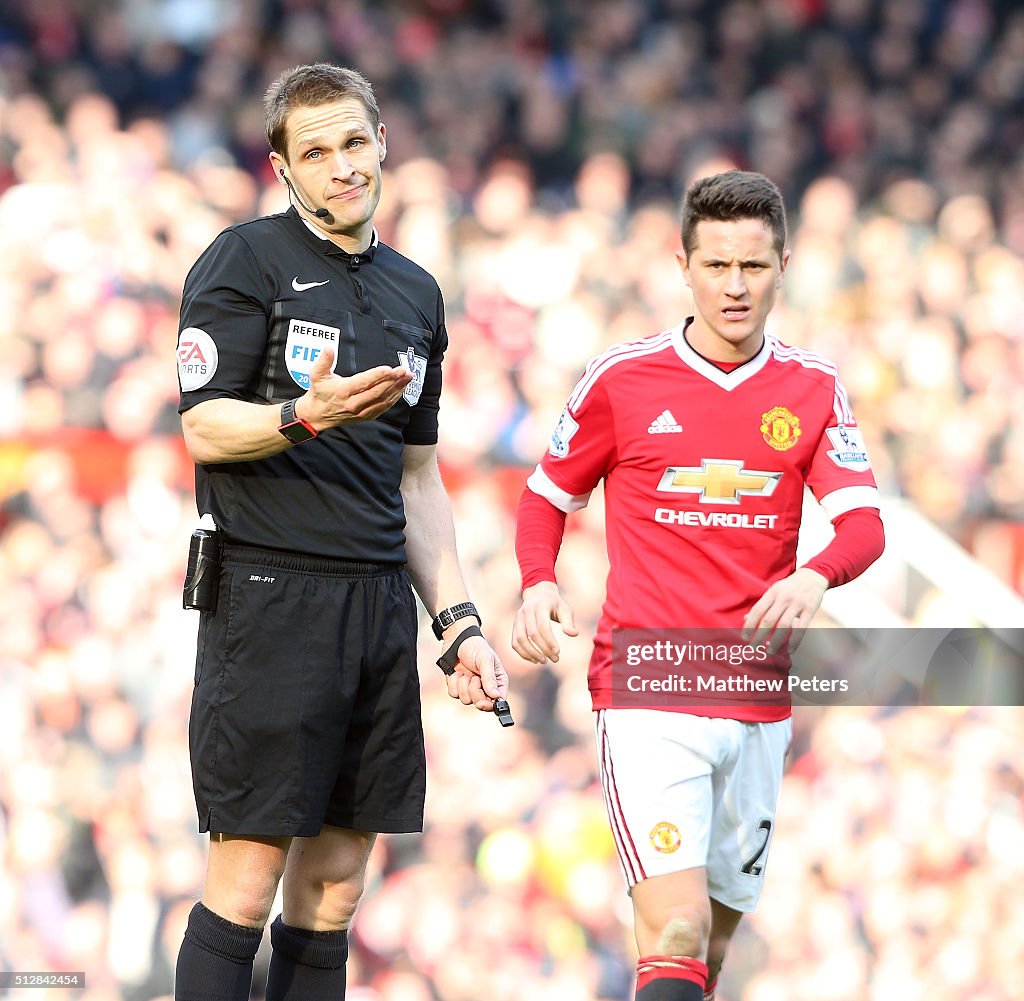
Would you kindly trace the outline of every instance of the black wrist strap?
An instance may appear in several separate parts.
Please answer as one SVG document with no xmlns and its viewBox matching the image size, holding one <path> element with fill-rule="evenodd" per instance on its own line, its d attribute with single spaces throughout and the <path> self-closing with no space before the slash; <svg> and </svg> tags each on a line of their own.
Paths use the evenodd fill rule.
<svg viewBox="0 0 1024 1001">
<path fill-rule="evenodd" d="M 458 659 L 458 651 L 462 643 L 468 638 L 474 636 L 484 636 L 478 625 L 471 625 L 462 631 L 448 648 L 436 662 L 439 667 L 447 677 L 454 673 L 456 663 Z"/>
</svg>

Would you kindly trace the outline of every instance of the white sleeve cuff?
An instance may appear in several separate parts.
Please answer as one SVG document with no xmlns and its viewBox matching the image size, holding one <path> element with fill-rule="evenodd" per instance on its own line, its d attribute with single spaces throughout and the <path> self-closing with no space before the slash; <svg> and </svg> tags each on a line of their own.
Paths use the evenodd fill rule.
<svg viewBox="0 0 1024 1001">
<path fill-rule="evenodd" d="M 838 489 L 820 498 L 819 502 L 831 521 L 843 514 L 856 508 L 867 507 L 879 509 L 881 505 L 877 488 L 872 486 L 853 486 Z"/>
<path fill-rule="evenodd" d="M 572 495 L 557 486 L 538 465 L 527 481 L 527 487 L 550 502 L 555 507 L 567 514 L 580 510 L 587 506 L 591 492 L 581 495 Z"/>
</svg>

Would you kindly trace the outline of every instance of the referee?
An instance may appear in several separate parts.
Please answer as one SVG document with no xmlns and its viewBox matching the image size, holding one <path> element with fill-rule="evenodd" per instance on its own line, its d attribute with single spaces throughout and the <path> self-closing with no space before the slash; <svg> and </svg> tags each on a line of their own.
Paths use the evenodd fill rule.
<svg viewBox="0 0 1024 1001">
<path fill-rule="evenodd" d="M 447 652 L 449 695 L 487 712 L 507 693 L 507 673 L 479 630 L 457 557 L 450 504 L 439 475 L 436 453 L 442 358 L 447 345 L 442 296 L 431 275 L 378 240 L 374 224 L 387 136 L 370 83 L 350 69 L 319 63 L 288 70 L 270 86 L 265 99 L 270 162 L 293 202 L 288 211 L 227 228 L 203 253 L 185 280 L 177 352 L 183 433 L 196 469 L 197 509 L 215 523 L 221 566 L 215 594 L 201 614 L 189 736 L 199 828 L 211 836 L 204 895 L 191 912 L 175 970 L 177 1001 L 245 1001 L 249 996 L 254 958 L 281 882 L 283 913 L 272 922 L 267 1000 L 344 998 L 347 930 L 362 891 L 366 862 L 377 834 L 422 830 L 425 767 L 417 672 L 415 587 Z"/>
</svg>

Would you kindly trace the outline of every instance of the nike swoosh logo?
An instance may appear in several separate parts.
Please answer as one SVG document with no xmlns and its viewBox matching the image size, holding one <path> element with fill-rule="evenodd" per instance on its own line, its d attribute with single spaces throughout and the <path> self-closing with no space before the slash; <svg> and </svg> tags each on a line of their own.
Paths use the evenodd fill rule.
<svg viewBox="0 0 1024 1001">
<path fill-rule="evenodd" d="M 299 282 L 297 275 L 292 281 L 292 287 L 295 291 L 300 292 L 329 283 L 330 280 L 307 282 Z"/>
</svg>

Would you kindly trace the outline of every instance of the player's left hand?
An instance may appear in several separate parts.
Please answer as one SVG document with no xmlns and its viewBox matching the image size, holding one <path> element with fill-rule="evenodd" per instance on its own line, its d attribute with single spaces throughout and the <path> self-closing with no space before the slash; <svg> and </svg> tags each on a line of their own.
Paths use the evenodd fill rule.
<svg viewBox="0 0 1024 1001">
<path fill-rule="evenodd" d="M 775 654 L 788 640 L 788 651 L 796 652 L 803 635 L 821 604 L 828 582 L 824 576 L 808 568 L 799 568 L 794 573 L 770 586 L 750 610 L 743 621 L 743 640 L 757 646 L 767 642 L 770 651 Z"/>
<path fill-rule="evenodd" d="M 458 659 L 455 665 L 455 672 L 446 678 L 450 697 L 459 699 L 464 705 L 473 705 L 480 711 L 489 712 L 493 711 L 496 698 L 507 698 L 508 688 L 508 675 L 497 654 L 482 636 L 469 636 L 458 649 Z"/>
</svg>

